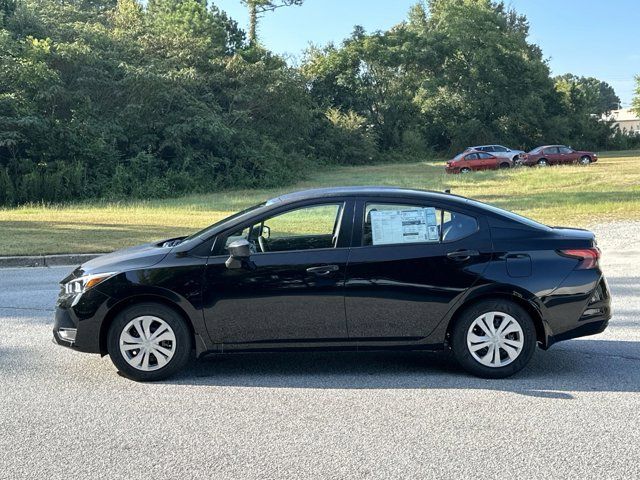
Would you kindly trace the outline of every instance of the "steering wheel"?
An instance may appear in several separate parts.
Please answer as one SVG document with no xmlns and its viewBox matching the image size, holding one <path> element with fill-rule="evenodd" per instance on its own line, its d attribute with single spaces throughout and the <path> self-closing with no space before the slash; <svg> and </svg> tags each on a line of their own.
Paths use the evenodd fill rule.
<svg viewBox="0 0 640 480">
<path fill-rule="evenodd" d="M 258 235 L 258 240 L 259 246 L 261 250 L 263 253 L 268 251 L 269 250 L 268 245 L 268 243 L 266 239 L 260 235 L 259 237 Z"/>
</svg>

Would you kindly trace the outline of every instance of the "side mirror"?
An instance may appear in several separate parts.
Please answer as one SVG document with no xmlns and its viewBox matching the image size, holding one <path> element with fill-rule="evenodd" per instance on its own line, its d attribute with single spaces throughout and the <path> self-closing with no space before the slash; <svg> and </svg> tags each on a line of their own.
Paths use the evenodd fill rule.
<svg viewBox="0 0 640 480">
<path fill-rule="evenodd" d="M 239 269 L 245 267 L 252 269 L 253 264 L 250 260 L 251 253 L 251 244 L 245 239 L 241 239 L 233 242 L 227 247 L 230 255 L 225 264 L 228 269 Z"/>
</svg>

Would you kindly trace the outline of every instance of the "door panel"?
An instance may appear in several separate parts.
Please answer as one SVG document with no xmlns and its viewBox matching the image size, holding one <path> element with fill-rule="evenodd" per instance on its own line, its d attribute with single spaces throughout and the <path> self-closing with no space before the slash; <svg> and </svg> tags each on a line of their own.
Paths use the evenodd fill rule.
<svg viewBox="0 0 640 480">
<path fill-rule="evenodd" d="M 480 158 L 480 160 L 482 163 L 482 168 L 486 170 L 499 168 L 498 167 L 498 159 L 494 156 L 490 154 L 482 153 L 483 154 L 479 154 Z"/>
<path fill-rule="evenodd" d="M 478 170 L 482 169 L 482 163 L 479 159 L 477 153 L 473 153 L 466 156 L 465 159 L 466 162 L 468 167 L 473 170 Z"/>
<path fill-rule="evenodd" d="M 206 269 L 203 294 L 205 322 L 213 343 L 244 343 L 294 340 L 347 339 L 347 333 L 343 292 L 348 249 L 340 248 L 291 252 L 255 254 L 251 258 L 255 265 L 255 270 L 240 269 L 232 270 L 225 266 L 226 257 L 213 257 Z M 329 267 L 326 271 L 307 271 L 315 267 Z"/>
<path fill-rule="evenodd" d="M 327 198 L 293 205 L 275 206 L 273 212 L 246 221 L 221 234 L 216 240 L 215 255 L 210 258 L 205 270 L 202 293 L 204 318 L 207 329 L 213 343 L 224 343 L 226 348 L 238 348 L 269 343 L 316 342 L 325 339 L 344 340 L 348 338 L 344 305 L 344 282 L 351 238 L 354 200 Z M 242 268 L 232 269 L 225 267 L 227 242 L 244 237 L 256 250 Z M 333 211 L 336 218 L 331 218 L 328 213 Z M 260 253 L 260 244 L 266 248 Z M 332 209 L 336 205 L 341 206 L 338 210 Z"/>
<path fill-rule="evenodd" d="M 561 161 L 561 156 L 558 152 L 558 148 L 556 147 L 550 147 L 552 148 L 545 149 L 544 152 L 544 157 L 547 158 L 549 164 L 552 165 L 556 165 L 560 163 Z"/>
<path fill-rule="evenodd" d="M 561 158 L 562 163 L 567 164 L 575 163 L 578 159 L 578 154 L 573 150 L 569 148 L 564 147 L 560 147 L 559 151 Z"/>
<path fill-rule="evenodd" d="M 464 239 L 443 243 L 422 243 L 397 245 L 377 245 L 354 247 L 351 252 L 345 282 L 345 303 L 350 337 L 365 343 L 369 341 L 415 340 L 428 336 L 465 291 L 473 285 L 491 260 L 491 243 L 483 217 L 477 217 L 481 229 Z M 473 254 L 467 258 L 451 258 L 446 255 L 459 250 L 477 250 L 477 255 Z M 358 207 L 355 218 L 363 218 L 365 207 L 363 202 Z M 356 231 L 364 230 L 356 226 Z M 371 199 L 372 203 L 381 201 Z"/>
</svg>

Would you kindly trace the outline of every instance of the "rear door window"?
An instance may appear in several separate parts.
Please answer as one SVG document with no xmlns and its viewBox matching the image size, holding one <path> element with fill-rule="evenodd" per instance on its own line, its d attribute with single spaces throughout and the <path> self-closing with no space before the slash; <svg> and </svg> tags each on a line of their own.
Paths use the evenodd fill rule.
<svg viewBox="0 0 640 480">
<path fill-rule="evenodd" d="M 362 246 L 387 245 L 396 245 L 418 243 L 431 243 L 452 242 L 466 237 L 478 231 L 478 223 L 476 219 L 467 215 L 438 208 L 421 205 L 382 203 L 367 203 L 365 210 L 362 241 Z"/>
</svg>

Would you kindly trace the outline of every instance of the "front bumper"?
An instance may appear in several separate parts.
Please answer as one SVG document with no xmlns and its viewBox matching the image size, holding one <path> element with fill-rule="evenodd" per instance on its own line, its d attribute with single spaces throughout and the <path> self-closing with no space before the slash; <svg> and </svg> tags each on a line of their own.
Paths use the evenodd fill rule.
<svg viewBox="0 0 640 480">
<path fill-rule="evenodd" d="M 53 328 L 53 339 L 56 344 L 84 352 L 93 353 L 103 353 L 101 347 L 101 334 L 102 324 L 108 310 L 107 303 L 110 298 L 93 288 L 83 294 L 79 300 L 74 304 L 71 298 L 61 295 L 57 305 Z"/>
<path fill-rule="evenodd" d="M 54 342 L 60 345 L 73 348 L 77 337 L 77 323 L 74 322 L 69 312 L 69 310 L 58 307 L 56 310 L 53 328 L 53 336 Z"/>
</svg>

